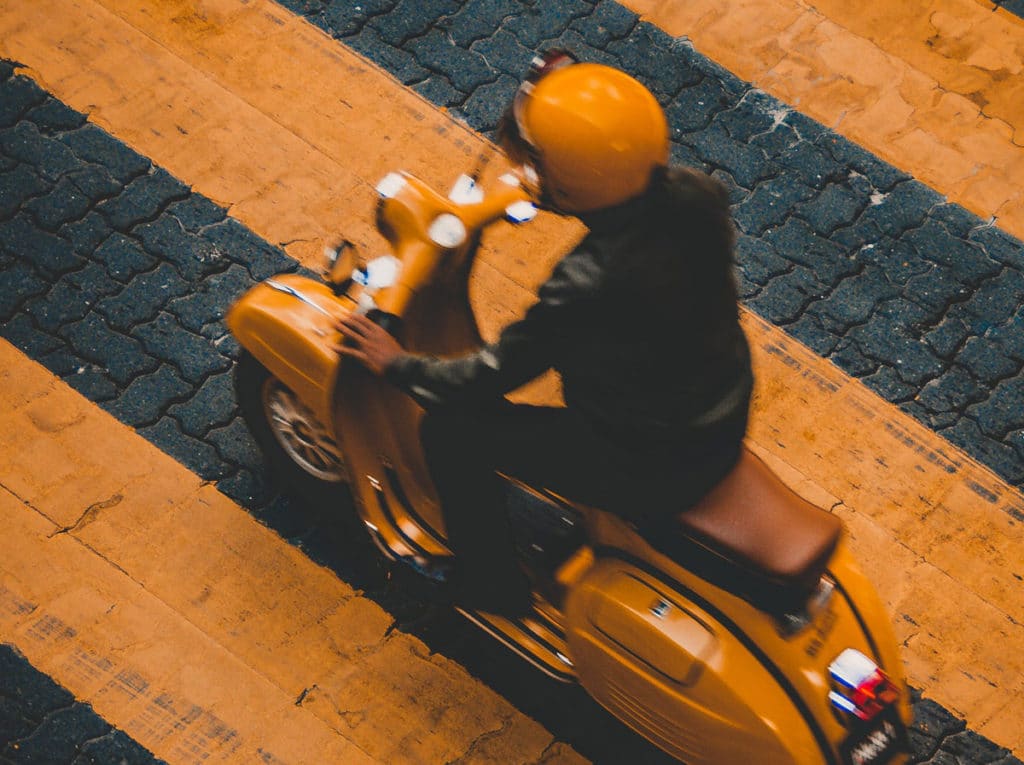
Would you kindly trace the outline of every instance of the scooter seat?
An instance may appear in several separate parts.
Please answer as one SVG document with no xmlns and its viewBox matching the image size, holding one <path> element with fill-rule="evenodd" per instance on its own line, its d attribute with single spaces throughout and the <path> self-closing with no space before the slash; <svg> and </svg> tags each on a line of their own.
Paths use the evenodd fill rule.
<svg viewBox="0 0 1024 765">
<path fill-rule="evenodd" d="M 756 456 L 744 448 L 738 464 L 723 480 L 693 507 L 678 516 L 678 524 L 685 537 L 702 550 L 701 563 L 715 571 L 711 579 L 726 580 L 726 588 L 740 591 L 773 610 L 792 607 L 814 590 L 842 534 L 842 522 L 838 517 L 806 501 L 790 489 Z M 745 576 L 745 581 L 729 581 Z"/>
</svg>

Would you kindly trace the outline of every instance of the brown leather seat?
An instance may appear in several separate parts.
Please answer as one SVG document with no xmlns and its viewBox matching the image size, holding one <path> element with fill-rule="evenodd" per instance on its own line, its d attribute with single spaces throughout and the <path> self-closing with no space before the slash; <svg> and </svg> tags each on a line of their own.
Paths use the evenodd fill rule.
<svg viewBox="0 0 1024 765">
<path fill-rule="evenodd" d="M 695 506 L 677 517 L 684 535 L 725 563 L 762 580 L 762 584 L 791 596 L 782 599 L 787 601 L 801 597 L 814 589 L 841 536 L 842 524 L 838 517 L 804 500 L 791 490 L 756 456 L 744 448 L 740 461 L 730 474 Z"/>
</svg>

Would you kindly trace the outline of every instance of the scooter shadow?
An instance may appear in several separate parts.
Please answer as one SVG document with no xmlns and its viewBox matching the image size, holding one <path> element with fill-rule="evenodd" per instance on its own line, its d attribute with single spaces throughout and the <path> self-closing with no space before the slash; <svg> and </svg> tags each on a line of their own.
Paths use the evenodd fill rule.
<svg viewBox="0 0 1024 765">
<path fill-rule="evenodd" d="M 656 765 L 678 762 L 624 726 L 592 700 L 580 686 L 558 682 L 541 673 L 446 606 L 429 597 L 429 586 L 408 569 L 385 562 L 359 521 L 348 493 L 343 491 L 326 502 L 313 503 L 288 494 L 279 495 L 257 516 L 287 539 L 301 548 L 312 560 L 331 569 L 343 580 L 385 609 L 395 620 L 394 627 L 423 641 L 431 651 L 456 662 L 522 712 L 544 726 L 555 738 L 592 762 L 604 764 L 630 762 Z"/>
</svg>

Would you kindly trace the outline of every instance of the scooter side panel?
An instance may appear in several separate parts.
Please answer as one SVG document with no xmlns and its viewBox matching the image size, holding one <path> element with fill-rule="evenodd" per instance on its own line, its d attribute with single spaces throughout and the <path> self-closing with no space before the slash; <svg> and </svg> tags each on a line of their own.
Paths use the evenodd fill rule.
<svg viewBox="0 0 1024 765">
<path fill-rule="evenodd" d="M 608 559 L 600 562 L 572 593 L 567 608 L 569 645 L 581 683 L 605 707 L 639 733 L 690 765 L 709 765 L 730 762 L 753 762 L 775 765 L 818 765 L 823 761 L 820 749 L 804 718 L 772 676 L 750 651 L 710 614 L 679 591 L 672 590 L 630 563 Z"/>
<path fill-rule="evenodd" d="M 743 700 L 757 710 L 758 719 L 774 720 L 783 708 L 799 711 L 804 729 L 812 728 L 817 754 L 807 762 L 839 763 L 839 746 L 851 735 L 850 723 L 835 712 L 828 699 L 830 684 L 828 666 L 845 648 L 855 648 L 887 667 L 895 661 L 894 679 L 902 678 L 895 652 L 888 619 L 873 590 L 860 573 L 842 541 L 828 566 L 830 575 L 839 583 L 836 594 L 805 629 L 786 637 L 773 617 L 720 589 L 658 552 L 619 519 L 602 513 L 590 524 L 601 560 L 592 572 L 600 572 L 609 558 L 620 558 L 619 565 L 638 570 L 679 605 L 693 604 L 711 615 L 702 621 L 710 626 L 721 643 L 741 649 L 768 673 L 769 680 L 785 691 L 779 699 L 754 702 L 744 694 Z M 594 625 L 595 621 L 572 593 L 568 626 L 570 645 L 585 685 L 593 672 L 576 653 L 581 643 L 578 637 L 607 642 L 611 639 Z M 746 688 L 751 683 L 747 660 L 721 663 L 715 670 L 725 687 Z M 644 650 L 636 649 L 624 654 L 621 645 L 610 652 L 615 664 L 645 665 Z M 901 755 L 888 761 L 894 764 L 904 761 Z M 651 608 L 653 601 L 634 608 Z M 780 762 L 804 762 L 796 758 Z M 694 691 L 679 692 L 689 697 Z M 904 712 L 905 698 L 899 711 Z"/>
<path fill-rule="evenodd" d="M 322 423 L 331 423 L 330 408 L 340 358 L 332 346 L 340 340 L 333 326 L 336 320 L 352 311 L 355 305 L 350 298 L 336 296 L 328 286 L 311 279 L 292 274 L 276 276 L 272 282 L 298 292 L 302 298 L 274 288 L 265 282 L 253 288 L 235 303 L 226 317 L 227 325 L 242 346 L 251 353 L 276 377 L 314 411 Z"/>
</svg>

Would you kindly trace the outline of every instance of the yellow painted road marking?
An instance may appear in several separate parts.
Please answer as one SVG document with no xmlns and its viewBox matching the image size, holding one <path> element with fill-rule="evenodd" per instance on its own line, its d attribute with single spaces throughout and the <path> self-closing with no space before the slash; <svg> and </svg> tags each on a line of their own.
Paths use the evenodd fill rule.
<svg viewBox="0 0 1024 765">
<path fill-rule="evenodd" d="M 578 756 L 563 745 L 551 746 L 553 736 L 450 661 L 433 654 L 418 640 L 392 628 L 392 618 L 140 436 L 80 396 L 4 341 L 0 343 L 0 529 L 0 642 L 11 642 L 35 665 L 168 763 L 397 763 L 452 762 L 472 749 L 480 761 L 536 762 L 546 752 L 557 762 L 579 762 Z"/>
<path fill-rule="evenodd" d="M 120 0 L 44 0 L 15 6 L 0 0 L 0 53 L 29 63 L 32 74 L 57 95 L 202 192 L 228 205 L 255 231 L 274 243 L 296 238 L 322 240 L 337 229 L 371 244 L 378 241 L 369 229 L 371 186 L 383 169 L 403 165 L 438 183 L 463 169 L 482 142 L 342 47 L 267 1 L 218 0 L 161 2 L 140 9 Z M 1024 740 L 1011 710 L 1021 699 L 1024 659 L 1004 646 L 1022 644 L 1022 607 L 1014 588 L 1014 564 L 1024 560 L 1024 547 L 1012 512 L 1021 513 L 1020 495 L 946 443 L 777 330 L 748 313 L 743 317 L 755 347 L 760 389 L 750 439 L 800 491 L 844 514 L 854 534 L 855 548 L 895 614 L 912 682 L 1000 743 L 1024 752 Z M 487 238 L 482 267 L 474 276 L 474 297 L 487 331 L 492 332 L 531 300 L 531 290 L 580 231 L 578 225 L 548 217 L 523 230 L 499 229 Z M 287 49 L 287 61 L 260 59 L 259 76 L 252 76 L 254 40 L 269 40 L 288 24 L 304 43 Z M 343 151 L 333 138 L 347 118 L 363 125 L 376 108 L 389 116 L 370 131 L 350 130 Z M 189 95 L 185 112 L 167 107 L 179 102 L 136 98 L 137 116 L 123 94 L 134 92 Z M 309 263 L 320 243 L 288 250 Z M 323 98 L 296 106 L 299 91 L 309 89 Z M 191 136 L 205 124 L 202 140 L 182 141 L 179 125 Z M 346 183 L 331 183 L 334 168 L 343 168 Z M 357 111 L 345 107 L 350 98 L 360 105 Z M 247 653 L 255 664 L 268 657 Z M 139 128 L 153 118 L 153 131 Z M 239 144 L 245 156 L 231 156 Z"/>
<path fill-rule="evenodd" d="M 995 216 L 1003 229 L 1024 239 L 1024 63 L 1024 21 L 1005 10 L 977 0 L 746 0 L 722 3 L 715 0 L 624 0 L 624 4 L 674 36 L 687 36 L 699 50 L 743 78 L 844 135 L 985 219 Z"/>
</svg>

